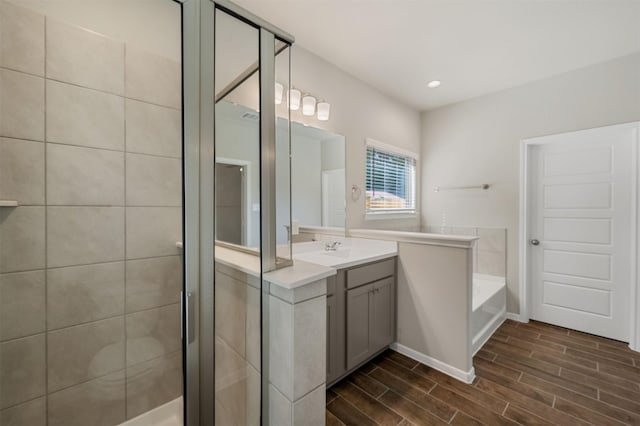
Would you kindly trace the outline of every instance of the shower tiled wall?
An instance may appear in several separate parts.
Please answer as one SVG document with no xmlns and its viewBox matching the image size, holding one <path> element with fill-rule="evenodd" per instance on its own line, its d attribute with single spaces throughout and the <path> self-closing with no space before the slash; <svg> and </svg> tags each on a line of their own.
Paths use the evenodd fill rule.
<svg viewBox="0 0 640 426">
<path fill-rule="evenodd" d="M 473 271 L 477 273 L 497 276 L 502 277 L 506 277 L 507 246 L 506 245 L 506 228 L 492 228 L 470 227 L 448 226 L 426 226 L 424 232 L 440 234 L 460 235 L 475 236 L 479 236 L 473 251 Z"/>
<path fill-rule="evenodd" d="M 6 2 L 0 2 L 0 200 L 17 200 L 20 207 L 0 207 L 0 425 L 14 425 L 115 425 L 180 396 L 182 389 L 179 292 L 182 284 L 181 257 L 175 243 L 181 240 L 181 101 L 180 64 L 121 42 L 54 20 Z"/>
</svg>

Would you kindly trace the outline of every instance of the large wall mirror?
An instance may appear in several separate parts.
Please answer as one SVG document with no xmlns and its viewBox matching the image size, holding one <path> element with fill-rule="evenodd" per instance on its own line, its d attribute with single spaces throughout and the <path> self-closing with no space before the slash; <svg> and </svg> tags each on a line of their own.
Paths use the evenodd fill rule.
<svg viewBox="0 0 640 426">
<path fill-rule="evenodd" d="M 225 224 L 216 230 L 216 240 L 257 249 L 260 243 L 259 151 L 255 143 L 259 130 L 259 115 L 252 109 L 226 101 L 221 101 L 217 104 L 216 117 L 220 124 L 216 130 L 216 207 L 217 223 Z M 288 203 L 291 194 L 292 219 L 304 226 L 345 227 L 345 137 L 298 123 L 291 123 L 291 190 L 288 186 L 288 179 L 277 179 L 277 202 Z M 278 119 L 279 130 L 276 134 L 276 154 L 278 158 L 286 158 L 289 148 L 286 131 L 287 123 L 286 119 Z M 277 244 L 287 243 L 288 235 L 286 227 L 282 225 L 277 230 Z"/>
<path fill-rule="evenodd" d="M 298 221 L 301 226 L 345 227 L 346 214 L 345 209 L 345 140 L 344 136 L 331 133 L 327 131 L 293 122 L 292 127 L 291 155 L 292 195 L 292 220 Z"/>
</svg>

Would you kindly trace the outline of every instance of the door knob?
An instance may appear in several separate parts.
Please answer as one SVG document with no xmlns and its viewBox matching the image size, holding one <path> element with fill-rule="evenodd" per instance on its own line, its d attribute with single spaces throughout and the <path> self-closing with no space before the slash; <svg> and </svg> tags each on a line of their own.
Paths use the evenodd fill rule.
<svg viewBox="0 0 640 426">
<path fill-rule="evenodd" d="M 540 241 L 536 239 L 531 239 L 530 242 L 532 245 L 536 246 L 540 244 Z"/>
</svg>

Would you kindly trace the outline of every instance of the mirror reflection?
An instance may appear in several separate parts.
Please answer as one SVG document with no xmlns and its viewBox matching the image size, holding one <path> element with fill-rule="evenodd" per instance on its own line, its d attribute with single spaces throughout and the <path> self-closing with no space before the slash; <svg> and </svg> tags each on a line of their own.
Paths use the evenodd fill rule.
<svg viewBox="0 0 640 426">
<path fill-rule="evenodd" d="M 259 113 L 251 109 L 225 101 L 219 101 L 216 107 L 216 224 L 225 224 L 216 228 L 216 240 L 257 249 L 260 244 L 260 228 L 259 151 L 255 146 L 259 130 Z M 291 193 L 292 219 L 303 226 L 345 227 L 345 137 L 298 123 L 291 123 L 291 183 L 286 179 L 277 180 L 277 202 L 288 202 Z M 276 132 L 276 150 L 279 157 L 288 153 L 287 120 L 279 118 L 277 127 L 281 130 Z M 277 244 L 285 244 L 289 238 L 286 225 L 279 225 L 277 231 Z"/>
<path fill-rule="evenodd" d="M 292 123 L 291 163 L 292 171 L 292 221 L 298 221 L 301 226 L 345 227 L 345 137 L 322 130 L 297 123 Z"/>
</svg>

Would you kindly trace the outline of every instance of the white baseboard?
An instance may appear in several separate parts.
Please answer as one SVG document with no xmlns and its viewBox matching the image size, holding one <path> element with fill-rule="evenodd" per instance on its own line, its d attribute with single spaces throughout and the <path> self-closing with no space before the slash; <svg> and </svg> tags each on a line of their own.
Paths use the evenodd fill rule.
<svg viewBox="0 0 640 426">
<path fill-rule="evenodd" d="M 392 349 L 406 356 L 424 364 L 452 377 L 463 382 L 468 384 L 472 383 L 475 378 L 475 371 L 473 365 L 469 371 L 464 371 L 410 348 L 396 342 L 391 345 L 391 349 Z"/>
<path fill-rule="evenodd" d="M 502 325 L 505 320 L 505 309 L 495 315 L 472 340 L 472 358 L 477 353 L 492 336 L 498 328 Z"/>
<path fill-rule="evenodd" d="M 513 320 L 513 321 L 526 323 L 529 321 L 523 321 L 521 318 L 520 314 L 510 313 L 512 312 L 506 312 L 505 317 L 505 319 Z"/>
</svg>

